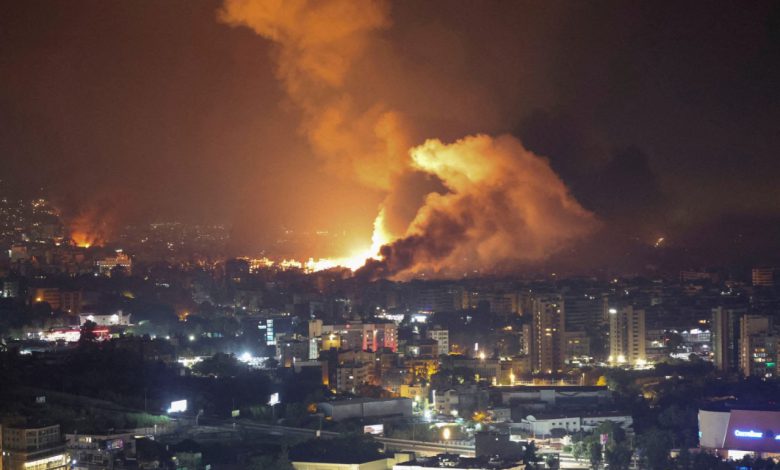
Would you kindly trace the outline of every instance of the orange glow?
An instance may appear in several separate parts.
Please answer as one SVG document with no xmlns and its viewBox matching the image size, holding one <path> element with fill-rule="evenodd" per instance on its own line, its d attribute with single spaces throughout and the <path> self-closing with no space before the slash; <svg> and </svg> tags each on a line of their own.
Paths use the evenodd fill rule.
<svg viewBox="0 0 780 470">
<path fill-rule="evenodd" d="M 337 267 L 343 267 L 355 271 L 361 267 L 370 259 L 379 259 L 379 253 L 382 246 L 392 241 L 391 237 L 388 233 L 385 227 L 385 209 L 382 208 L 374 221 L 373 227 L 372 242 L 370 247 L 356 250 L 350 255 L 344 257 L 315 259 L 311 258 L 305 263 L 305 270 L 309 272 L 315 272 L 330 269 Z"/>
<path fill-rule="evenodd" d="M 70 237 L 75 245 L 82 248 L 89 248 L 94 245 L 100 245 L 101 243 L 98 236 L 94 234 L 87 233 L 86 231 L 76 230 L 71 233 Z"/>
</svg>

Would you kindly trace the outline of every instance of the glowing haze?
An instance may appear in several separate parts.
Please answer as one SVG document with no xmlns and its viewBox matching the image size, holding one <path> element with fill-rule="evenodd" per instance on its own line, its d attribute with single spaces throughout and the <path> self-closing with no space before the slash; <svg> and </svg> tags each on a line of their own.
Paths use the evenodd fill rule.
<svg viewBox="0 0 780 470">
<path fill-rule="evenodd" d="M 405 230 L 390 230 L 386 221 L 395 215 L 387 212 L 392 205 L 383 204 L 375 221 L 373 242 L 339 259 L 310 260 L 306 265 L 311 271 L 344 265 L 363 274 L 369 277 L 408 277 L 421 273 L 437 276 L 458 276 L 471 271 L 510 271 L 523 262 L 538 261 L 591 233 L 597 224 L 595 218 L 576 201 L 545 159 L 528 152 L 517 139 L 506 135 L 495 138 L 485 135 L 470 136 L 448 145 L 434 138 L 418 146 L 413 146 L 406 118 L 382 102 L 382 89 L 377 89 L 375 102 L 361 106 L 350 91 L 354 63 L 377 46 L 376 32 L 391 26 L 387 1 L 321 0 L 226 0 L 218 15 L 221 21 L 234 26 L 245 26 L 277 44 L 277 75 L 289 98 L 302 112 L 301 130 L 326 168 L 352 181 L 385 193 L 387 201 L 400 199 L 404 190 L 397 182 L 405 176 L 418 171 L 438 179 L 445 191 L 428 193 Z"/>
</svg>

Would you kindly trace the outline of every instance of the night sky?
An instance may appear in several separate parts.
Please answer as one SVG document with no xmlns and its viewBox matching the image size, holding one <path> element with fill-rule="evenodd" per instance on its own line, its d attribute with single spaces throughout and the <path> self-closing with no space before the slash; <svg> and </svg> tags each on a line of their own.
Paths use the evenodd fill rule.
<svg viewBox="0 0 780 470">
<path fill-rule="evenodd" d="M 476 133 L 515 135 L 532 152 L 546 157 L 576 200 L 602 223 L 602 232 L 648 244 L 663 235 L 672 244 L 716 257 L 732 249 L 736 239 L 755 257 L 776 258 L 780 223 L 780 2 L 492 2 L 482 1 L 391 2 L 391 21 L 372 36 L 369 49 L 355 62 L 346 81 L 355 103 L 379 103 L 405 114 L 412 146 L 434 137 L 449 142 Z M 1 0 L 0 9 L 0 172 L 4 193 L 32 194 L 41 188 L 69 213 L 91 205 L 108 206 L 122 223 L 168 219 L 231 224 L 237 246 L 252 250 L 282 224 L 299 229 L 347 229 L 357 237 L 369 237 L 377 208 L 387 195 L 386 188 L 371 187 L 336 171 L 316 156 L 301 130 L 301 112 L 275 76 L 278 47 L 245 27 L 232 27 L 217 19 L 221 1 L 65 1 Z M 412 201 L 437 183 L 412 174 L 405 183 Z"/>
</svg>

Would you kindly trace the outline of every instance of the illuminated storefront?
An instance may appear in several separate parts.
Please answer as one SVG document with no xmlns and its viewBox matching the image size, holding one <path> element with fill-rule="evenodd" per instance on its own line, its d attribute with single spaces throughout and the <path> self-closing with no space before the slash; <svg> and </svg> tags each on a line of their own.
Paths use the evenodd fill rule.
<svg viewBox="0 0 780 470">
<path fill-rule="evenodd" d="M 775 410 L 737 409 L 701 409 L 698 416 L 699 424 L 699 439 L 701 448 L 716 452 L 723 457 L 734 458 L 740 458 L 747 453 L 763 457 L 780 457 L 780 411 Z"/>
</svg>

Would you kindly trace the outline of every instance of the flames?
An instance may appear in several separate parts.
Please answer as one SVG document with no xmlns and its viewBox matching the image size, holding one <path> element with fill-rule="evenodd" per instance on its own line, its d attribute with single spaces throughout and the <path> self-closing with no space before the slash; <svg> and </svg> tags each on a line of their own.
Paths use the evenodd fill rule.
<svg viewBox="0 0 780 470">
<path fill-rule="evenodd" d="M 476 270 L 512 270 L 524 263 L 540 261 L 592 232 L 598 223 L 592 214 L 579 205 L 545 159 L 530 152 L 513 136 L 473 135 L 448 144 L 434 138 L 414 147 L 409 117 L 384 102 L 380 85 L 371 103 L 351 90 L 363 77 L 355 77 L 355 65 L 367 59 L 371 67 L 381 69 L 384 46 L 376 33 L 391 26 L 389 2 L 380 0 L 224 0 L 218 19 L 228 25 L 246 27 L 276 44 L 277 75 L 287 95 L 301 112 L 301 131 L 327 169 L 386 195 L 375 222 L 372 243 L 340 258 L 311 260 L 301 264 L 309 272 L 343 266 L 370 277 L 408 277 L 423 273 L 452 277 Z M 412 219 L 389 211 L 398 210 L 407 190 L 400 182 L 407 176 L 421 173 L 440 183 L 442 189 L 429 192 L 414 210 Z"/>
<path fill-rule="evenodd" d="M 65 219 L 71 241 L 78 247 L 87 248 L 105 245 L 111 238 L 115 224 L 117 213 L 116 205 L 114 201 L 109 199 L 96 199 L 90 201 L 82 206 L 81 210 L 77 214 L 68 216 Z"/>
<path fill-rule="evenodd" d="M 316 259 L 310 258 L 304 265 L 305 270 L 312 272 L 320 271 L 330 269 L 337 267 L 344 267 L 349 269 L 355 271 L 362 267 L 370 260 L 378 261 L 380 258 L 380 251 L 383 246 L 392 241 L 391 237 L 385 228 L 385 210 L 381 209 L 374 221 L 373 227 L 372 242 L 370 247 L 357 250 L 350 255 L 344 257 Z"/>
<path fill-rule="evenodd" d="M 89 247 L 102 244 L 100 239 L 96 235 L 81 231 L 77 230 L 71 232 L 70 237 L 74 244 L 79 247 L 84 248 L 91 248 Z"/>
</svg>

